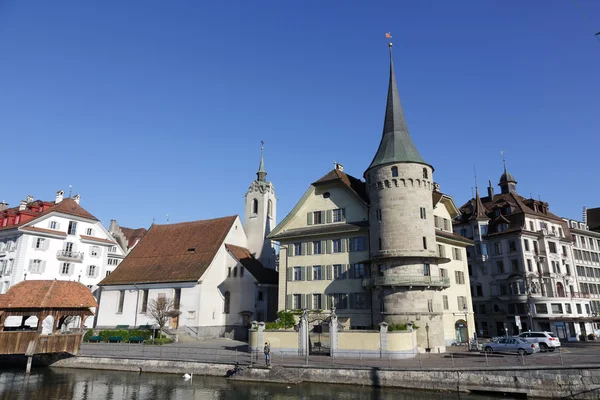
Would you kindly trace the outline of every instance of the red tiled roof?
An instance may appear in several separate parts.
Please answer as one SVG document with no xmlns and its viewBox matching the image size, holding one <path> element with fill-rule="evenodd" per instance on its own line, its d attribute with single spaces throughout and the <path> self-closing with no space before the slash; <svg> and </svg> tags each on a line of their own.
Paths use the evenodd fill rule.
<svg viewBox="0 0 600 400">
<path fill-rule="evenodd" d="M 46 309 L 55 308 L 85 308 L 98 307 L 97 303 L 90 290 L 90 289 L 78 282 L 55 280 L 30 280 L 23 281 L 9 288 L 6 294 L 0 297 L 0 310 L 8 310 L 18 308 L 42 308 Z"/>
<path fill-rule="evenodd" d="M 22 227 L 21 230 L 35 232 L 45 233 L 57 235 L 65 237 L 68 235 L 65 232 L 49 229 L 26 226 L 27 227 Z"/>
<path fill-rule="evenodd" d="M 65 214 L 72 215 L 96 221 L 99 220 L 78 204 L 71 198 L 66 198 L 57 204 L 51 203 L 49 204 L 54 204 L 46 210 L 40 213 L 35 213 L 36 217 L 30 220 L 20 222 L 17 224 L 8 225 L 0 228 L 0 230 L 4 230 L 13 229 L 32 222 L 41 217 L 53 212 L 59 212 Z M 21 212 L 17 206 L 3 211 L 0 214 L 4 213 L 11 214 L 17 214 Z M 41 200 L 35 200 L 27 205 L 37 205 Z M 31 214 L 31 212 L 27 212 L 27 214 Z"/>
<path fill-rule="evenodd" d="M 121 230 L 125 236 L 127 240 L 128 244 L 128 248 L 130 248 L 134 246 L 136 242 L 140 239 L 146 234 L 147 230 L 146 228 L 142 228 L 134 229 L 130 228 L 120 227 Z"/>
<path fill-rule="evenodd" d="M 265 267 L 251 255 L 250 251 L 246 248 L 229 244 L 224 245 L 238 261 L 252 274 L 259 283 L 272 284 L 278 284 L 278 272 L 274 270 Z"/>
<path fill-rule="evenodd" d="M 116 285 L 136 283 L 184 282 L 198 281 L 211 263 L 237 217 L 237 215 L 215 219 L 164 225 L 152 225 L 146 234 L 131 252 L 111 274 L 99 283 L 101 285 Z"/>
<path fill-rule="evenodd" d="M 110 244 L 118 244 L 114 241 L 105 239 L 91 236 L 84 235 L 80 235 L 81 239 L 85 240 L 98 242 Z"/>
<path fill-rule="evenodd" d="M 357 194 L 361 199 L 367 203 L 369 202 L 368 196 L 367 196 L 365 183 L 358 179 L 350 175 L 346 174 L 342 171 L 336 168 L 334 169 L 318 180 L 311 184 L 316 185 L 326 183 L 338 180 L 342 182 Z"/>
</svg>

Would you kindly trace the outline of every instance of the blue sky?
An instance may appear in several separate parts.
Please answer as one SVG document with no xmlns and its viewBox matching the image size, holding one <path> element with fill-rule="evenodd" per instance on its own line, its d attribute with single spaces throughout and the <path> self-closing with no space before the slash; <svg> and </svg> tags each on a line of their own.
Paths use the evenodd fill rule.
<svg viewBox="0 0 600 400">
<path fill-rule="evenodd" d="M 0 0 L 0 133 L 4 179 L 0 197 L 14 206 L 27 195 L 50 200 L 58 188 L 82 194 L 82 205 L 106 224 L 114 217 L 125 227 L 149 226 L 155 216 L 157 223 L 186 221 L 243 213 L 244 195 L 258 168 L 261 140 L 265 140 L 265 164 L 277 192 L 279 221 L 288 213 L 311 182 L 332 170 L 334 160 L 343 163 L 347 172 L 360 178 L 376 152 L 381 134 L 388 78 L 388 54 L 384 32 L 392 32 L 396 73 L 409 130 L 424 159 L 435 167 L 434 180 L 461 205 L 471 196 L 475 164 L 480 187 L 497 183 L 502 170 L 501 150 L 505 150 L 509 169 L 516 177 L 520 194 L 547 200 L 553 213 L 580 219 L 582 206 L 600 206 L 597 180 L 600 137 L 600 46 L 571 0 L 537 1 L 256 1 L 201 2 L 197 1 L 30 1 Z M 600 1 L 576 0 L 596 30 L 600 32 Z"/>
</svg>

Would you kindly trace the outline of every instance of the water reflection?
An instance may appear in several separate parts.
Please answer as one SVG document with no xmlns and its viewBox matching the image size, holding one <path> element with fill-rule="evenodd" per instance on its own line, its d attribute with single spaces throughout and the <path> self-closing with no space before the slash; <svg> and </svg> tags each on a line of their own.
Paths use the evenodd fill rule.
<svg viewBox="0 0 600 400">
<path fill-rule="evenodd" d="M 228 379 L 197 376 L 191 381 L 186 381 L 178 375 L 87 370 L 45 369 L 35 369 L 27 378 L 22 371 L 0 370 L 0 399 L 47 400 L 140 400 L 148 399 L 176 400 L 200 400 L 211 399 L 218 400 L 260 400 L 264 399 L 291 400 L 325 399 L 354 400 L 380 399 L 387 400 L 436 400 L 458 398 L 458 395 L 408 391 L 395 389 L 377 389 L 365 387 L 341 385 L 315 384 L 286 385 L 232 381 Z M 469 395 L 469 399 L 477 399 Z"/>
</svg>

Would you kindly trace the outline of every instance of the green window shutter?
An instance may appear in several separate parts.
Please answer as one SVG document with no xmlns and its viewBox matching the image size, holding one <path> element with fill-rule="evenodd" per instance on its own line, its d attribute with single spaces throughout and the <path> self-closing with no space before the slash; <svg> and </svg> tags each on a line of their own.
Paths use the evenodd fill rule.
<svg viewBox="0 0 600 400">
<path fill-rule="evenodd" d="M 306 268 L 306 280 L 311 281 L 313 277 L 312 271 L 313 267 L 309 266 L 308 266 L 304 268 Z"/>
<path fill-rule="evenodd" d="M 326 276 L 327 280 L 331 280 L 333 279 L 332 274 L 332 265 L 327 265 L 325 266 L 326 272 Z"/>
<path fill-rule="evenodd" d="M 342 249 L 341 247 L 341 252 L 347 252 L 348 250 L 348 238 L 343 238 L 341 239 L 341 243 Z"/>
<path fill-rule="evenodd" d="M 310 310 L 311 308 L 312 310 L 312 294 L 306 294 L 305 297 L 305 302 L 304 307 Z"/>
<path fill-rule="evenodd" d="M 332 252 L 332 242 L 331 240 L 327 240 L 325 241 L 326 247 L 326 252 L 327 254 L 331 254 Z"/>
<path fill-rule="evenodd" d="M 347 296 L 349 296 L 349 303 L 350 309 L 354 309 L 355 307 L 355 295 L 354 293 L 351 293 Z"/>
<path fill-rule="evenodd" d="M 287 281 L 293 281 L 293 267 L 288 267 L 287 270 Z"/>
<path fill-rule="evenodd" d="M 331 210 L 326 210 L 326 223 L 332 223 L 333 219 L 333 210 L 329 209 Z"/>
<path fill-rule="evenodd" d="M 306 255 L 312 255 L 313 253 L 313 243 L 311 242 L 305 242 L 306 246 Z"/>
<path fill-rule="evenodd" d="M 289 294 L 285 297 L 287 297 L 286 306 L 286 310 L 291 310 L 293 307 L 293 295 L 291 294 Z"/>
<path fill-rule="evenodd" d="M 313 223 L 313 214 L 312 212 L 308 212 L 307 215 L 307 225 L 312 225 Z"/>
<path fill-rule="evenodd" d="M 302 255 L 306 255 L 307 253 L 307 244 L 308 246 L 307 242 L 302 242 L 301 245 L 301 253 Z"/>
<path fill-rule="evenodd" d="M 325 295 L 326 310 L 327 309 L 331 309 L 331 308 L 333 304 L 332 297 L 329 295 Z"/>
<path fill-rule="evenodd" d="M 306 277 L 307 268 L 308 267 L 304 266 L 302 267 L 301 268 L 301 280 L 305 281 L 306 280 L 307 276 Z"/>
</svg>

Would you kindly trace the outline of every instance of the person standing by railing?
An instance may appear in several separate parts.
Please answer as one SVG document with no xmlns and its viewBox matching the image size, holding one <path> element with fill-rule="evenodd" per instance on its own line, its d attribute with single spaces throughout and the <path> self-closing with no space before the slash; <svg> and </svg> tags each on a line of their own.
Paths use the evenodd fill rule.
<svg viewBox="0 0 600 400">
<path fill-rule="evenodd" d="M 269 367 L 270 365 L 270 346 L 268 342 L 265 342 L 264 351 L 266 366 Z"/>
</svg>

